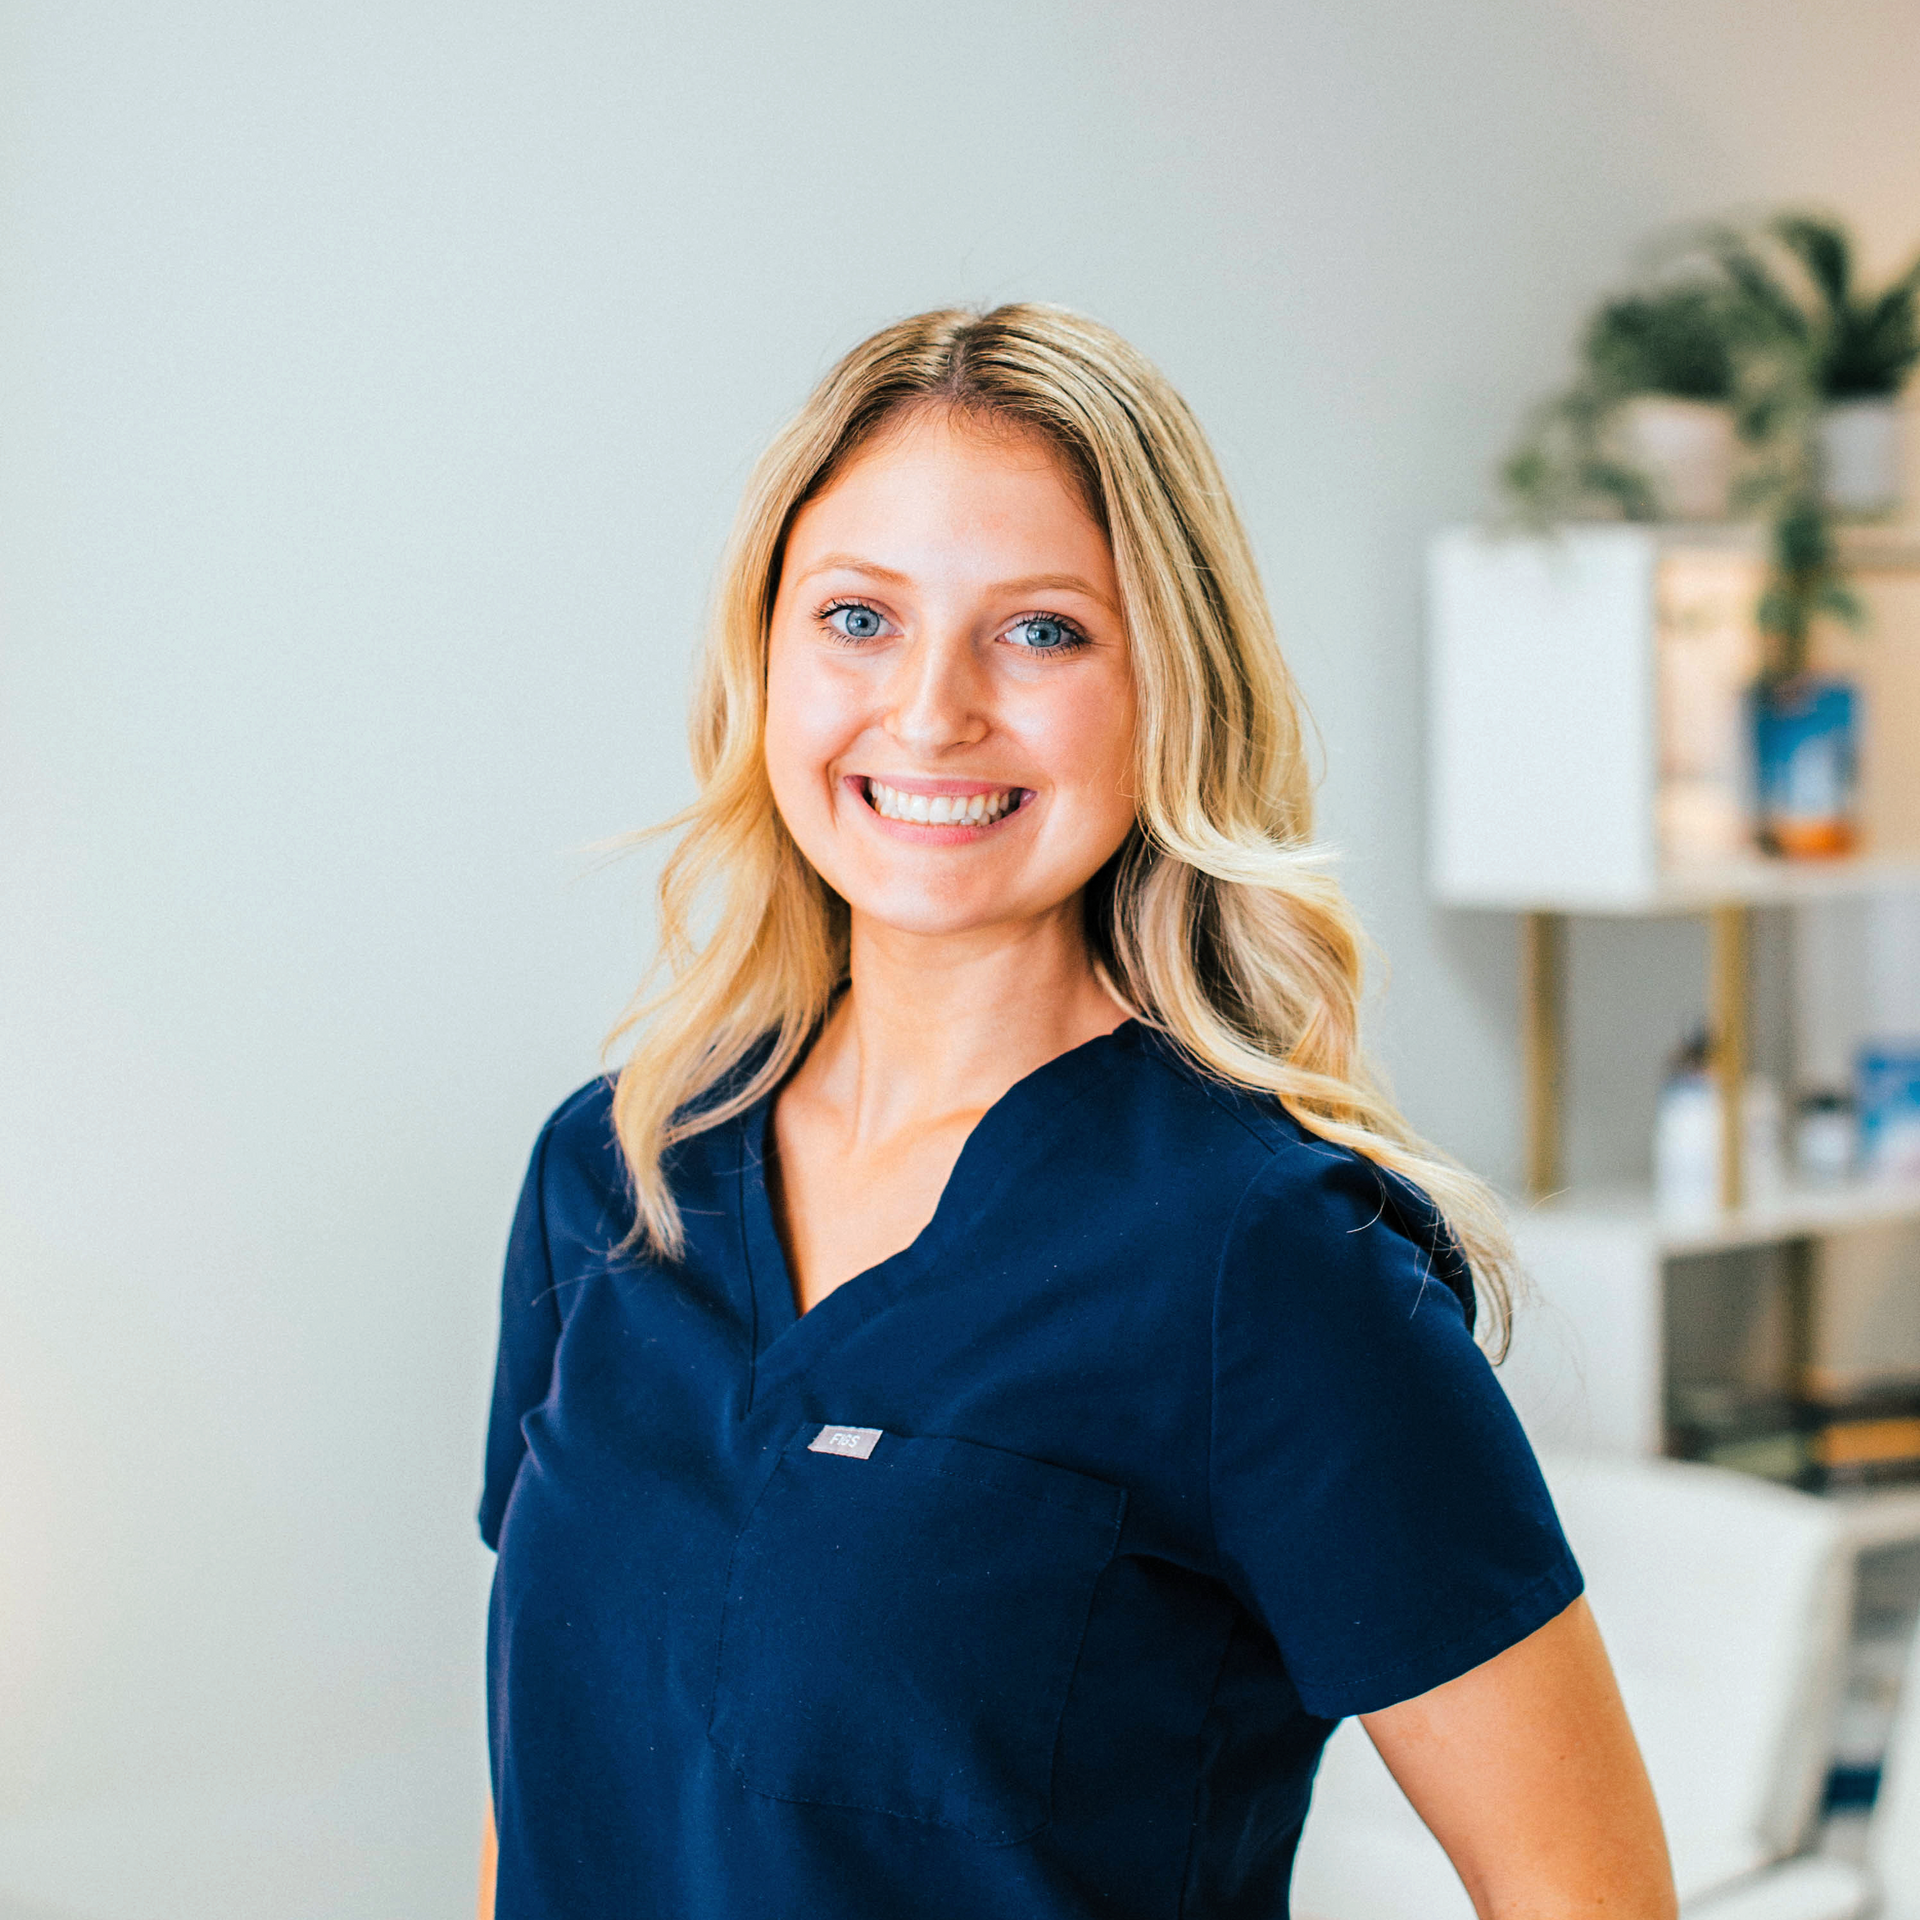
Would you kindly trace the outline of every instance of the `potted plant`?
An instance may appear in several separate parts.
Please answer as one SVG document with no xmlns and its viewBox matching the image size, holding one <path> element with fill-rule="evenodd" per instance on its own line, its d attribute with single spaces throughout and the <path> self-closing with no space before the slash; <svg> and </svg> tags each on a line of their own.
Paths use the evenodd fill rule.
<svg viewBox="0 0 1920 1920">
<path fill-rule="evenodd" d="M 1602 443 L 1614 466 L 1641 479 L 1650 497 L 1645 502 L 1657 517 L 1691 520 L 1724 520 L 1730 508 L 1736 444 L 1734 403 L 1738 379 L 1728 304 L 1713 287 L 1683 285 L 1608 302 L 1592 319 L 1583 347 L 1589 378 L 1610 413 Z"/>
<path fill-rule="evenodd" d="M 1848 515 L 1877 515 L 1899 505 L 1902 467 L 1897 397 L 1920 356 L 1920 259 L 1877 293 L 1856 286 L 1852 243 L 1844 226 L 1829 217 L 1789 212 L 1750 229 L 1718 229 L 1706 243 L 1759 329 L 1773 332 L 1783 348 L 1798 360 L 1815 412 L 1811 435 L 1818 468 L 1820 497 L 1830 511 Z"/>
<path fill-rule="evenodd" d="M 1529 520 L 1544 521 L 1603 508 L 1633 520 L 1727 518 L 1733 493 L 1738 436 L 1744 424 L 1742 336 L 1751 319 L 1745 300 L 1723 281 L 1697 279 L 1629 294 L 1603 304 L 1589 323 L 1582 341 L 1580 375 L 1572 387 L 1537 413 L 1528 436 L 1502 469 L 1505 488 Z"/>
<path fill-rule="evenodd" d="M 1835 547 L 1833 515 L 1885 511 L 1899 496 L 1896 396 L 1920 356 L 1920 261 L 1876 294 L 1858 291 L 1847 231 L 1831 219 L 1791 212 L 1752 225 L 1699 228 L 1662 248 L 1658 278 L 1600 308 L 1583 336 L 1580 375 L 1570 390 L 1541 409 L 1501 477 L 1523 518 L 1539 524 L 1604 508 L 1631 518 L 1724 518 L 1731 507 L 1771 518 L 1772 567 L 1758 615 L 1767 661 L 1751 696 L 1758 838 L 1769 851 L 1802 858 L 1845 854 L 1854 848 L 1857 699 L 1851 681 L 1813 671 L 1811 637 L 1821 617 L 1860 620 Z"/>
<path fill-rule="evenodd" d="M 1710 229 L 1705 246 L 1746 311 L 1748 327 L 1774 371 L 1767 433 L 1773 518 L 1771 579 L 1758 612 L 1768 656 L 1753 698 L 1757 814 L 1761 844 L 1790 857 L 1834 857 L 1855 847 L 1858 694 L 1849 677 L 1812 670 L 1813 624 L 1826 615 L 1857 625 L 1863 614 L 1839 564 L 1832 524 L 1834 516 L 1882 514 L 1898 505 L 1900 492 L 1899 392 L 1920 356 L 1920 260 L 1878 293 L 1857 290 L 1850 237 L 1838 221 L 1804 213 L 1785 213 L 1752 227 Z"/>
</svg>

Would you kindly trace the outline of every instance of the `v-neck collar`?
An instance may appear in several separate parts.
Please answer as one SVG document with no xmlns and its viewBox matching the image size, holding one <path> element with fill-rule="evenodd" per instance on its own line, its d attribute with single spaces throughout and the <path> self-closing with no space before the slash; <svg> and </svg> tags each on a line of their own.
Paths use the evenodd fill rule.
<svg viewBox="0 0 1920 1920">
<path fill-rule="evenodd" d="M 1021 1176 L 1035 1146 L 1065 1124 L 1068 1109 L 1113 1071 L 1124 1053 L 1137 1048 L 1145 1032 L 1131 1017 L 1113 1029 L 1050 1059 L 1020 1079 L 984 1112 L 970 1131 L 939 1196 L 933 1215 L 909 1245 L 841 1283 L 803 1315 L 798 1308 L 791 1273 L 777 1230 L 767 1178 L 776 1087 L 738 1117 L 738 1217 L 751 1298 L 753 1351 L 749 1406 L 762 1396 L 774 1378 L 804 1367 L 811 1351 L 856 1327 L 884 1307 L 910 1280 L 939 1265 L 940 1252 L 985 1212 L 1005 1185 Z"/>
</svg>

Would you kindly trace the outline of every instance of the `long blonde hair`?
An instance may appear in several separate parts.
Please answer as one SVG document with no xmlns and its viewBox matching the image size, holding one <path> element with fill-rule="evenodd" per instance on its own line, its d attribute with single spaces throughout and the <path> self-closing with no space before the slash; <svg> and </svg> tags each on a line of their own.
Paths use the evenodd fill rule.
<svg viewBox="0 0 1920 1920">
<path fill-rule="evenodd" d="M 659 882 L 659 958 L 607 1044 L 635 1036 L 615 1092 L 614 1119 L 637 1199 L 636 1237 L 669 1258 L 683 1249 L 682 1227 L 662 1161 L 673 1144 L 738 1115 L 789 1073 L 848 974 L 849 912 L 801 854 L 777 811 L 763 758 L 768 624 L 792 518 L 887 423 L 911 408 L 949 408 L 1033 430 L 1050 441 L 1100 517 L 1112 545 L 1137 684 L 1136 828 L 1086 894 L 1086 926 L 1094 957 L 1120 1001 L 1210 1075 L 1273 1096 L 1306 1129 L 1400 1174 L 1426 1193 L 1472 1267 L 1489 1345 L 1505 1350 L 1514 1256 L 1497 1201 L 1483 1183 L 1414 1135 L 1362 1058 L 1358 1038 L 1363 943 L 1354 915 L 1311 840 L 1312 796 L 1295 688 L 1278 646 L 1249 545 L 1208 443 L 1188 408 L 1154 367 L 1109 328 L 1060 308 L 1023 302 L 982 314 L 944 309 L 901 321 L 860 344 L 831 370 L 753 469 L 724 558 L 690 724 L 699 798 L 658 831 L 678 835 Z"/>
</svg>

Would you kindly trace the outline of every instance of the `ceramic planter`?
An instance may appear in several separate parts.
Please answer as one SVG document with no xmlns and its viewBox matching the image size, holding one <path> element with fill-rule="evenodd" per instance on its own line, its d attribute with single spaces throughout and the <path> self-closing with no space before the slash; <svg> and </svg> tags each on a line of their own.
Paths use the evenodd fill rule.
<svg viewBox="0 0 1920 1920">
<path fill-rule="evenodd" d="M 1852 515 L 1875 515 L 1891 511 L 1900 504 L 1902 449 L 1900 414 L 1896 400 L 1872 398 L 1833 403 L 1823 410 L 1817 430 L 1824 503 L 1833 512 Z"/>
<path fill-rule="evenodd" d="M 1720 404 L 1661 395 L 1641 395 L 1623 404 L 1614 427 L 1617 456 L 1647 477 L 1662 518 L 1682 520 L 1715 521 L 1728 518 L 1737 437 L 1731 412 Z"/>
</svg>

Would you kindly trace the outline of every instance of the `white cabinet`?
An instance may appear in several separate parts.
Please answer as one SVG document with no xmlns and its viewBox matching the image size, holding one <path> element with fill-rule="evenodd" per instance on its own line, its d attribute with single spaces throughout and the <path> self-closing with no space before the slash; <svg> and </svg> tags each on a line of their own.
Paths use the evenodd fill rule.
<svg viewBox="0 0 1920 1920">
<path fill-rule="evenodd" d="M 1764 545 L 1755 529 L 1572 527 L 1551 536 L 1515 536 L 1464 528 L 1440 535 L 1429 555 L 1430 887 L 1442 904 L 1514 910 L 1646 914 L 1798 899 L 1920 881 L 1920 544 L 1878 534 L 1848 543 L 1873 631 L 1862 642 L 1826 635 L 1827 658 L 1863 684 L 1863 855 L 1840 862 L 1766 860 L 1739 843 L 1746 761 L 1739 693 L 1759 662 L 1752 616 L 1766 576 Z"/>
</svg>

